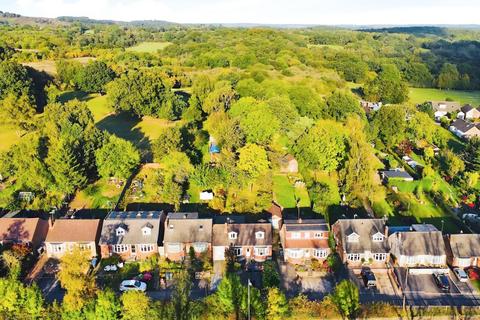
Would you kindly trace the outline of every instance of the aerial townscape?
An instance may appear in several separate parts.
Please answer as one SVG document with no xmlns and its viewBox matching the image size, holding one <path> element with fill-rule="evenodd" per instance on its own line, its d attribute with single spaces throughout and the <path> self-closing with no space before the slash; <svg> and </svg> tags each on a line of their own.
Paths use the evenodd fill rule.
<svg viewBox="0 0 480 320">
<path fill-rule="evenodd" d="M 308 8 L 321 8 L 307 0 L 298 0 L 298 20 L 291 20 L 286 1 L 253 6 L 250 21 L 243 5 L 209 0 L 202 5 L 236 11 L 245 23 L 232 19 L 232 11 L 217 21 L 192 1 L 182 0 L 185 16 L 172 14 L 179 8 L 171 0 L 98 1 L 63 0 L 7 1 L 0 3 L 0 261 L 0 319 L 178 320 L 380 319 L 480 319 L 480 26 L 465 21 L 443 20 L 454 8 L 420 0 L 439 19 L 420 24 L 393 18 L 409 11 L 374 0 L 365 1 L 367 10 L 344 0 L 359 10 L 347 24 L 332 4 L 332 20 L 309 20 Z M 376 3 L 394 20 L 371 19 Z M 172 17 L 164 20 L 124 18 L 142 13 L 141 17 Z M 480 5 L 459 6 L 464 11 L 480 12 Z"/>
</svg>

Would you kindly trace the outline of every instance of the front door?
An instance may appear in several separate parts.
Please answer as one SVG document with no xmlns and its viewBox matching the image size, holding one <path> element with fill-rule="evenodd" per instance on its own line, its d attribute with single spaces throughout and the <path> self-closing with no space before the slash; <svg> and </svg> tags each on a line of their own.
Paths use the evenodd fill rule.
<svg viewBox="0 0 480 320">
<path fill-rule="evenodd" d="M 247 258 L 250 257 L 250 248 L 247 248 L 246 251 L 246 256 Z"/>
<path fill-rule="evenodd" d="M 131 254 L 134 255 L 136 254 L 136 245 L 131 245 Z"/>
</svg>

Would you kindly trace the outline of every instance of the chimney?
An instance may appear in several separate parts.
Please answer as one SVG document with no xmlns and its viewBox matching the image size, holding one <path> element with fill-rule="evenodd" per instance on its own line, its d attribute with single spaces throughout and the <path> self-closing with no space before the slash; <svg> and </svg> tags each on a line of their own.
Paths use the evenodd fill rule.
<svg viewBox="0 0 480 320">
<path fill-rule="evenodd" d="M 298 221 L 299 224 L 303 223 L 302 222 L 302 218 L 299 218 Z"/>
<path fill-rule="evenodd" d="M 52 229 L 54 224 L 54 219 L 52 214 L 48 219 L 49 230 L 50 229 Z"/>
</svg>

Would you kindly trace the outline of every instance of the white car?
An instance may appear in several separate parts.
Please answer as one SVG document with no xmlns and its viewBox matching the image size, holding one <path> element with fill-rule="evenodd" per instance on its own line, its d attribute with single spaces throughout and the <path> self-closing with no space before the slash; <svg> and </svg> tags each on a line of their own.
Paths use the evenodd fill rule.
<svg viewBox="0 0 480 320">
<path fill-rule="evenodd" d="M 467 214 L 463 214 L 462 217 L 463 220 L 474 220 L 479 218 L 480 217 L 476 214 L 472 213 L 465 213 Z"/>
<path fill-rule="evenodd" d="M 134 290 L 135 291 L 140 291 L 145 292 L 147 288 L 147 287 L 146 283 L 136 280 L 125 280 L 120 284 L 120 288 L 119 288 L 121 292 L 130 291 Z"/>
<path fill-rule="evenodd" d="M 456 276 L 460 282 L 467 282 L 468 280 L 468 276 L 466 272 L 462 269 L 458 268 L 454 268 L 454 270 L 453 270 Z"/>
</svg>

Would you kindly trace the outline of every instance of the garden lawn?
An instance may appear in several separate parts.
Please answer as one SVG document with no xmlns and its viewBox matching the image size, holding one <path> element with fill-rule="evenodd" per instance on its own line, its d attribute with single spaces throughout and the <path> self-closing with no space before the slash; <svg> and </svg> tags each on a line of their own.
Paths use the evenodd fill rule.
<svg viewBox="0 0 480 320">
<path fill-rule="evenodd" d="M 282 207 L 287 208 L 296 208 L 296 199 L 300 199 L 299 203 L 299 207 L 310 207 L 310 201 L 308 193 L 306 187 L 295 187 L 294 182 L 290 182 L 287 176 L 278 174 L 273 177 L 273 188 L 274 198 Z"/>
<path fill-rule="evenodd" d="M 159 50 L 163 50 L 166 47 L 172 43 L 169 42 L 144 42 L 140 43 L 135 46 L 127 48 L 126 50 L 129 51 L 137 52 L 142 53 L 155 53 Z"/>
<path fill-rule="evenodd" d="M 463 104 L 471 104 L 476 106 L 480 105 L 480 91 L 468 91 L 448 90 L 444 90 L 429 88 L 410 88 L 409 96 L 411 102 L 416 103 L 422 103 L 426 101 L 443 101 L 449 99 L 459 102 Z"/>
<path fill-rule="evenodd" d="M 85 208 L 92 209 L 111 209 L 118 200 L 121 193 L 123 187 L 117 188 L 117 186 L 113 184 L 107 183 L 106 179 L 101 179 L 82 190 L 77 192 L 74 198 L 70 204 L 70 209 L 81 209 Z"/>
<path fill-rule="evenodd" d="M 13 145 L 20 141 L 22 132 L 19 130 L 14 126 L 8 124 L 0 123 L 0 152 L 8 150 Z"/>
</svg>

